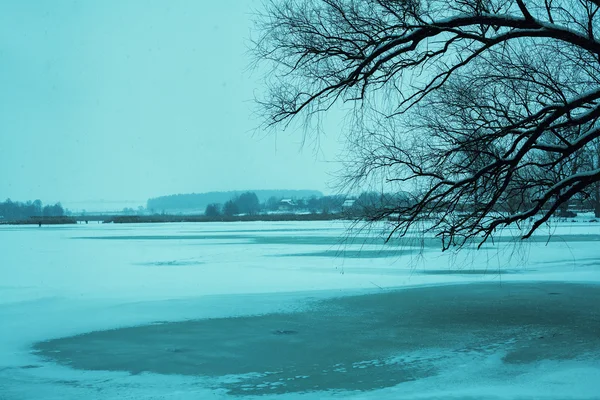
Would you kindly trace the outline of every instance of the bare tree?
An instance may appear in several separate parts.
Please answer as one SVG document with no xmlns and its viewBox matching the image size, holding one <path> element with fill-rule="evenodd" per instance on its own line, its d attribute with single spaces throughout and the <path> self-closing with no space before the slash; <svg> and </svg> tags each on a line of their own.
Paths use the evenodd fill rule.
<svg viewBox="0 0 600 400">
<path fill-rule="evenodd" d="M 593 188 L 600 180 L 600 169 L 596 163 L 580 162 L 581 154 L 600 141 L 600 41 L 597 37 L 599 0 L 269 0 L 257 18 L 256 58 L 271 68 L 265 79 L 267 90 L 259 101 L 268 126 L 286 125 L 299 117 L 305 125 L 340 102 L 350 106 L 352 118 L 348 135 L 349 158 L 346 166 L 348 182 L 355 184 L 376 180 L 386 190 L 409 190 L 416 197 L 413 203 L 379 208 L 368 217 L 373 221 L 392 218 L 395 222 L 389 237 L 417 228 L 440 235 L 444 249 L 477 239 L 481 245 L 498 229 L 512 224 L 525 224 L 522 238 L 527 238 L 573 197 Z"/>
<path fill-rule="evenodd" d="M 594 210 L 594 215 L 596 218 L 600 218 L 600 181 L 596 181 L 591 185 L 580 193 L 577 199 L 581 207 Z M 591 169 L 596 169 L 600 168 L 600 141 L 595 141 L 593 145 L 587 146 L 582 155 L 582 162 L 586 164 L 584 168 Z"/>
</svg>

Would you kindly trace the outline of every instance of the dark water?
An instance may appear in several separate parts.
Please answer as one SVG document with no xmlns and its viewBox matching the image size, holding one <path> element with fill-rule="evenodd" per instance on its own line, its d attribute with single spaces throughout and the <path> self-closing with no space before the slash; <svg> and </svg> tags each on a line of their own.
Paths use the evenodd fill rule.
<svg viewBox="0 0 600 400">
<path fill-rule="evenodd" d="M 420 249 L 404 249 L 400 250 L 394 249 L 396 250 L 329 250 L 310 252 L 302 253 L 280 254 L 273 256 L 276 257 L 328 257 L 333 258 L 356 259 L 365 259 L 388 258 L 397 258 L 405 255 L 416 254 L 420 252 Z"/>
<path fill-rule="evenodd" d="M 383 292 L 379 294 L 345 297 L 316 302 L 300 312 L 165 323 L 96 332 L 35 344 L 35 350 L 49 360 L 81 369 L 96 370 L 128 371 L 133 374 L 148 372 L 213 377 L 250 374 L 214 387 L 225 387 L 232 394 L 261 394 L 334 390 L 373 390 L 437 374 L 455 358 L 465 354 L 476 357 L 499 351 L 505 367 L 548 359 L 558 360 L 585 357 L 600 360 L 600 286 L 561 283 L 513 284 L 487 284 L 457 285 Z"/>
</svg>

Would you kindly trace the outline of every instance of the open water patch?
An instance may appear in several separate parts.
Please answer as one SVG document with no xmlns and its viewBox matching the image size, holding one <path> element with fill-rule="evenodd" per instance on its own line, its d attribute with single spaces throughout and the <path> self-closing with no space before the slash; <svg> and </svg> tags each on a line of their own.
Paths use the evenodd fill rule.
<svg viewBox="0 0 600 400">
<path fill-rule="evenodd" d="M 233 395 L 255 395 L 332 390 L 365 391 L 388 387 L 438 374 L 457 356 L 488 357 L 491 353 L 500 363 L 493 371 L 501 376 L 504 368 L 547 360 L 600 359 L 600 286 L 557 283 L 483 283 L 478 284 L 425 287 L 316 301 L 296 312 L 161 323 L 94 332 L 37 343 L 33 348 L 43 359 L 84 370 L 129 371 L 132 375 L 147 372 L 162 374 L 198 376 L 213 380 L 215 388 L 223 388 Z"/>
</svg>

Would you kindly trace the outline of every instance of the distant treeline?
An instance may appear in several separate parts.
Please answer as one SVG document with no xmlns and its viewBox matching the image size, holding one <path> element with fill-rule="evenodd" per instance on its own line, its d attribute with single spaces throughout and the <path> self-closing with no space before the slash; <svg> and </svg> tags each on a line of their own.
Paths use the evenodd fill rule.
<svg viewBox="0 0 600 400">
<path fill-rule="evenodd" d="M 205 215 L 210 217 L 244 215 L 254 215 L 277 212 L 290 213 L 333 214 L 343 213 L 349 216 L 363 217 L 382 210 L 403 204 L 407 204 L 409 197 L 407 193 L 393 194 L 384 194 L 373 192 L 364 192 L 357 197 L 348 197 L 341 195 L 301 198 L 284 198 L 273 196 L 261 203 L 254 192 L 246 192 L 229 200 L 223 204 L 214 203 L 207 206 L 205 210 Z"/>
<path fill-rule="evenodd" d="M 147 200 L 147 210 L 153 213 L 163 213 L 193 211 L 204 211 L 209 204 L 224 204 L 228 201 L 243 194 L 243 191 L 229 191 L 225 192 L 215 192 L 184 194 L 178 194 L 154 198 Z M 260 203 L 265 203 L 270 197 L 285 198 L 300 198 L 321 197 L 324 195 L 320 192 L 315 190 L 254 190 L 250 191 L 256 195 Z"/>
<path fill-rule="evenodd" d="M 206 206 L 204 214 L 209 217 L 265 214 L 270 212 L 295 213 L 301 212 L 320 213 L 324 214 L 341 212 L 343 204 L 345 200 L 345 196 L 325 196 L 305 198 L 288 198 L 273 196 L 269 197 L 266 201 L 261 202 L 255 192 L 245 192 L 228 200 L 224 204 L 218 203 L 212 203 Z"/>
<path fill-rule="evenodd" d="M 213 218 L 221 216 L 256 215 L 274 213 L 284 213 L 337 214 L 343 212 L 348 215 L 362 216 L 387 207 L 393 207 L 408 201 L 410 194 L 404 192 L 393 194 L 383 194 L 375 192 L 364 192 L 358 196 L 349 196 L 341 195 L 323 196 L 319 191 L 301 190 L 289 190 L 273 191 L 262 190 L 260 191 L 234 192 L 216 192 L 200 194 L 184 194 L 160 197 L 148 200 L 148 208 L 141 215 L 172 214 L 201 214 Z M 134 215 L 133 209 L 123 214 Z M 206 204 L 208 200 L 212 201 Z"/>
<path fill-rule="evenodd" d="M 12 220 L 27 219 L 35 217 L 61 217 L 65 215 L 65 211 L 60 203 L 57 203 L 53 205 L 45 205 L 39 200 L 23 202 L 14 202 L 9 199 L 0 203 L 0 220 Z"/>
</svg>

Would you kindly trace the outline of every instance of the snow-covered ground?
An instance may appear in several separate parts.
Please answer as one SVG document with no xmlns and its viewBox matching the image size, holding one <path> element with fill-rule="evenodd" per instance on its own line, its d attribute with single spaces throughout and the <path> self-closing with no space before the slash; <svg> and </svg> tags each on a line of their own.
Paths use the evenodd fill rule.
<svg viewBox="0 0 600 400">
<path fill-rule="evenodd" d="M 385 246 L 374 231 L 348 231 L 348 222 L 229 223 L 114 225 L 95 224 L 53 227 L 0 227 L 0 399 L 221 399 L 237 397 L 206 383 L 203 377 L 117 371 L 89 371 L 70 368 L 42 358 L 31 349 L 34 343 L 91 332 L 152 323 L 263 314 L 271 312 L 302 309 L 307 301 L 363 293 L 377 293 L 393 288 L 459 283 L 486 282 L 498 283 L 543 281 L 600 283 L 600 224 L 580 218 L 572 222 L 562 222 L 536 235 L 535 239 L 525 244 L 510 242 L 513 232 L 506 232 L 504 239 L 485 245 L 481 250 L 441 253 L 433 242 L 406 241 Z M 477 359 L 464 354 L 451 374 L 442 374 L 378 390 L 357 392 L 298 392 L 268 396 L 275 398 L 344 398 L 365 399 L 388 398 L 478 398 L 556 398 L 591 399 L 600 397 L 600 359 L 537 362 L 529 365 L 509 380 L 493 377 L 495 358 Z M 482 362 L 488 374 L 481 375 Z M 226 376 L 223 382 L 237 378 Z"/>
</svg>

